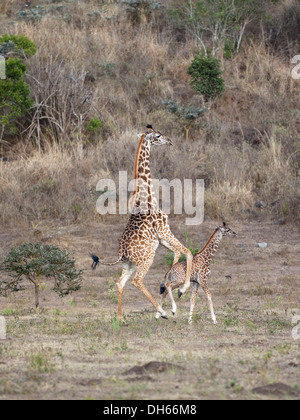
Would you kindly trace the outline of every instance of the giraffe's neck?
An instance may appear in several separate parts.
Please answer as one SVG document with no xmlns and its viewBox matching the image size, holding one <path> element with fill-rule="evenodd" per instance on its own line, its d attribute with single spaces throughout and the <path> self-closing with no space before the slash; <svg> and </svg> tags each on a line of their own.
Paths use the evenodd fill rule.
<svg viewBox="0 0 300 420">
<path fill-rule="evenodd" d="M 221 231 L 220 229 L 216 229 L 204 248 L 197 254 L 209 262 L 212 260 L 215 255 L 223 236 Z"/>
<path fill-rule="evenodd" d="M 150 166 L 150 160 L 151 146 L 150 142 L 145 141 L 145 136 L 143 136 L 141 140 L 136 159 L 135 177 L 136 181 L 136 188 L 135 199 L 133 209 L 133 213 L 138 214 L 136 213 L 149 214 L 156 213 L 159 209 L 159 207 L 155 195 L 153 186 L 151 173 Z"/>
</svg>

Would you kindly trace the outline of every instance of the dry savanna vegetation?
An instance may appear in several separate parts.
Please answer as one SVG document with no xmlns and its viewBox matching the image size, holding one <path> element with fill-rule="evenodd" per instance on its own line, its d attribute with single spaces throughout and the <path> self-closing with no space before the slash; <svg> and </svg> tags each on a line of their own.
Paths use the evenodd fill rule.
<svg viewBox="0 0 300 420">
<path fill-rule="evenodd" d="M 74 256 L 78 269 L 84 270 L 82 288 L 71 296 L 60 298 L 53 293 L 47 281 L 41 283 L 39 313 L 33 307 L 32 284 L 24 282 L 24 290 L 0 298 L 0 314 L 7 320 L 7 340 L 0 342 L 0 399 L 160 399 L 197 399 L 201 398 L 236 399 L 299 399 L 299 341 L 292 338 L 293 320 L 299 308 L 300 145 L 300 80 L 292 77 L 292 58 L 300 53 L 300 2 L 296 0 L 231 1 L 145 0 L 112 1 L 106 0 L 2 0 L 0 6 L 0 35 L 26 36 L 37 48 L 17 56 L 26 67 L 22 71 L 29 95 L 26 108 L 11 118 L 0 87 L 0 263 L 12 247 L 37 240 L 66 249 Z M 219 325 L 211 325 L 206 301 L 201 297 L 193 326 L 188 326 L 189 293 L 181 299 L 177 318 L 156 321 L 152 306 L 130 285 L 124 295 L 124 308 L 129 327 L 121 327 L 117 322 L 115 282 L 120 274 L 118 268 L 90 270 L 89 252 L 96 252 L 109 262 L 116 258 L 119 237 L 127 220 L 126 216 L 101 216 L 96 212 L 97 184 L 102 177 L 118 180 L 119 171 L 133 172 L 138 135 L 148 124 L 172 138 L 175 147 L 153 149 L 151 164 L 155 178 L 205 179 L 205 224 L 192 230 L 184 225 L 184 218 L 171 216 L 171 226 L 178 238 L 188 246 L 203 246 L 215 226 L 225 219 L 238 235 L 237 239 L 224 238 L 212 266 L 211 289 Z M 190 66 L 197 54 L 217 60 L 224 83 L 218 94 L 202 93 L 191 84 Z M 159 299 L 159 286 L 168 268 L 165 250 L 160 249 L 147 279 L 147 285 L 155 297 Z M 8 61 L 16 53 L 0 40 L 0 52 Z M 264 250 L 256 245 L 262 242 L 268 243 Z M 20 100 L 15 96 L 11 108 Z"/>
</svg>

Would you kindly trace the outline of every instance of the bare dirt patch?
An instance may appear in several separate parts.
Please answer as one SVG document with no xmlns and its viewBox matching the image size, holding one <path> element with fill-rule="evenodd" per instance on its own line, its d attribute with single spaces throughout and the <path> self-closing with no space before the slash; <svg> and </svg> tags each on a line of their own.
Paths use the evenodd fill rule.
<svg viewBox="0 0 300 420">
<path fill-rule="evenodd" d="M 280 397 L 281 396 L 285 396 L 300 397 L 300 392 L 297 390 L 285 384 L 279 383 L 275 383 L 265 386 L 256 388 L 251 391 L 255 394 L 259 394 L 268 396 L 268 395 Z"/>
</svg>

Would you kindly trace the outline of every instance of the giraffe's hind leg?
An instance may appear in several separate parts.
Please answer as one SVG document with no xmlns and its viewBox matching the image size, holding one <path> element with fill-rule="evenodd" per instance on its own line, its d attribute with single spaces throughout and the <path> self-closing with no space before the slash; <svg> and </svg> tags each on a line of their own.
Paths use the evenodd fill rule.
<svg viewBox="0 0 300 420">
<path fill-rule="evenodd" d="M 117 281 L 118 297 L 118 317 L 119 321 L 122 321 L 122 299 L 124 288 L 127 282 L 135 272 L 136 270 L 136 266 L 130 262 L 128 262 L 128 263 L 124 265 L 122 275 L 118 282 Z"/>
<path fill-rule="evenodd" d="M 190 309 L 189 319 L 188 321 L 191 326 L 192 323 L 194 310 L 198 293 L 199 287 L 199 283 L 195 283 L 194 281 L 193 286 L 192 294 L 191 298 Z"/>
<path fill-rule="evenodd" d="M 190 279 L 192 270 L 192 266 L 193 256 L 190 250 L 189 250 L 183 246 L 171 232 L 169 232 L 167 239 L 161 239 L 161 244 L 167 248 L 174 252 L 174 266 L 178 262 L 181 255 L 185 255 L 187 263 L 186 274 L 185 281 L 182 288 L 178 290 L 178 296 L 181 297 L 183 293 L 187 291 L 190 286 Z"/>
<path fill-rule="evenodd" d="M 209 305 L 210 310 L 213 323 L 216 324 L 217 324 L 216 316 L 215 315 L 214 310 L 211 293 L 207 285 L 207 281 L 205 277 L 201 282 L 202 287 L 208 299 Z"/>
<path fill-rule="evenodd" d="M 169 296 L 171 300 L 172 306 L 172 314 L 175 316 L 177 309 L 177 305 L 174 299 L 174 297 L 172 292 L 172 288 L 173 287 L 169 286 L 167 288 Z"/>
<path fill-rule="evenodd" d="M 173 296 L 172 289 L 173 288 L 169 285 L 165 285 L 165 291 L 162 295 L 161 300 L 161 306 L 163 309 L 163 305 L 166 297 L 168 294 L 170 298 L 172 303 L 172 314 L 175 316 L 177 310 L 177 306 Z M 157 320 L 161 316 L 160 312 L 157 312 L 156 316 Z"/>
<path fill-rule="evenodd" d="M 150 268 L 153 262 L 155 254 L 155 252 L 151 255 L 151 259 L 149 256 L 147 264 L 144 264 L 137 268 L 137 271 L 132 283 L 135 287 L 143 293 L 146 298 L 150 301 L 157 311 L 159 314 L 160 312 L 161 317 L 167 319 L 167 314 L 153 297 L 149 291 L 147 289 L 144 284 L 144 279 Z"/>
</svg>

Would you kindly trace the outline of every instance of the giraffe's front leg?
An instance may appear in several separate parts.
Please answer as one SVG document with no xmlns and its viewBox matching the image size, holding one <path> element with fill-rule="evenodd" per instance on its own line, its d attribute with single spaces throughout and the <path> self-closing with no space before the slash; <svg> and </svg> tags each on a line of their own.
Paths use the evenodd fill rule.
<svg viewBox="0 0 300 420">
<path fill-rule="evenodd" d="M 193 315 L 195 306 L 198 293 L 199 288 L 199 284 L 198 282 L 193 284 L 193 289 L 191 299 L 190 307 L 190 311 L 188 323 L 191 325 L 193 320 Z"/>
</svg>

